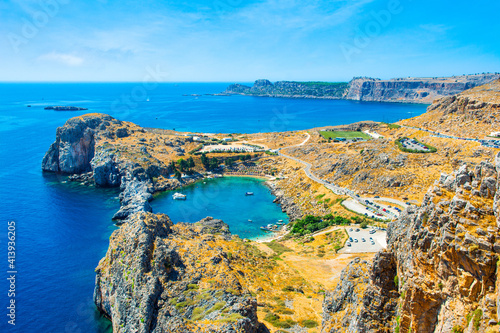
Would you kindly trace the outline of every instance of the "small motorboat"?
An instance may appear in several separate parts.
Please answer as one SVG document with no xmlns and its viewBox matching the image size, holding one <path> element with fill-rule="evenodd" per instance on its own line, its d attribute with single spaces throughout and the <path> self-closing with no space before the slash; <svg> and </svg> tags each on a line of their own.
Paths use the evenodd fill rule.
<svg viewBox="0 0 500 333">
<path fill-rule="evenodd" d="M 179 193 L 176 193 L 171 197 L 175 200 L 186 200 L 187 196 L 183 194 Z"/>
<path fill-rule="evenodd" d="M 248 219 L 248 222 L 252 223 L 253 221 L 250 219 Z"/>
<path fill-rule="evenodd" d="M 254 195 L 254 193 L 252 192 L 246 192 L 245 195 L 248 196 Z"/>
</svg>

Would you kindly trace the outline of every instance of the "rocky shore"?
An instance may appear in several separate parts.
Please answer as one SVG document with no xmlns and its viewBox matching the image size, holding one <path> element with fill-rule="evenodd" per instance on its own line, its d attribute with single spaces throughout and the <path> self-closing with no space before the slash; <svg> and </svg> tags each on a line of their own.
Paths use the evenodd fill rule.
<svg viewBox="0 0 500 333">
<path fill-rule="evenodd" d="M 149 202 L 154 198 L 152 194 L 159 191 L 172 190 L 196 181 L 201 175 L 195 176 L 181 181 L 167 178 L 171 171 L 166 162 L 160 160 L 150 152 L 158 143 L 158 136 L 150 135 L 149 142 L 144 138 L 146 131 L 140 127 L 131 123 L 120 121 L 108 115 L 100 114 L 89 114 L 69 119 L 64 125 L 56 130 L 56 140 L 50 147 L 43 158 L 42 165 L 42 171 L 69 174 L 69 180 L 102 187 L 120 187 L 120 209 L 112 218 L 121 221 L 136 212 L 152 212 Z M 162 151 L 172 150 L 172 154 L 176 154 L 180 146 L 184 145 L 188 139 L 175 138 L 175 141 L 164 141 Z M 177 145 L 171 144 L 176 141 Z M 136 140 L 131 142 L 126 140 Z"/>
<path fill-rule="evenodd" d="M 275 183 L 267 181 L 265 184 L 271 191 L 272 194 L 276 197 L 273 202 L 279 204 L 283 212 L 287 214 L 290 222 L 292 222 L 303 217 L 304 214 L 301 211 L 299 206 L 294 202 L 292 198 L 288 197 L 283 190 L 279 188 L 279 186 Z"/>
</svg>

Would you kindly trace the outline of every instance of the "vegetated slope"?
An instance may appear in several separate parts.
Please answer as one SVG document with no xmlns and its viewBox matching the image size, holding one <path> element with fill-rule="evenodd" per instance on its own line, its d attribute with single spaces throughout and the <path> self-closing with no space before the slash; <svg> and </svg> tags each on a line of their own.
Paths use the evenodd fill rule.
<svg viewBox="0 0 500 333">
<path fill-rule="evenodd" d="M 429 129 L 439 132 L 460 137 L 479 138 L 481 139 L 493 132 L 500 132 L 500 79 L 492 82 L 463 92 L 455 96 L 446 97 L 438 100 L 428 107 L 427 112 L 417 117 L 401 121 L 401 124 Z"/>
<path fill-rule="evenodd" d="M 325 82 L 305 82 L 283 81 L 279 81 L 273 84 L 269 80 L 261 79 L 255 81 L 254 85 L 251 87 L 239 84 L 233 84 L 228 87 L 224 93 L 229 94 L 238 94 L 273 97 L 288 97 L 311 98 L 318 98 L 339 99 L 344 96 L 348 87 L 348 82 L 337 82 L 333 83 Z"/>
<path fill-rule="evenodd" d="M 386 124 L 358 123 L 336 128 L 348 128 L 352 130 L 364 130 L 368 129 L 384 136 L 384 138 L 350 143 L 340 143 L 328 142 L 319 135 L 317 128 L 311 131 L 312 137 L 306 145 L 287 149 L 286 153 L 306 161 L 313 165 L 312 172 L 319 177 L 334 184 L 349 188 L 362 194 L 386 196 L 421 201 L 426 189 L 433 183 L 433 179 L 438 178 L 441 172 L 451 172 L 463 163 L 471 165 L 478 163 L 482 160 L 493 158 L 495 150 L 491 148 L 483 147 L 477 142 L 438 138 L 434 137 L 428 132 L 403 127 L 397 128 Z M 420 141 L 437 148 L 436 153 L 428 154 L 409 153 L 401 151 L 395 143 L 397 139 L 403 137 L 416 138 Z"/>
<path fill-rule="evenodd" d="M 221 221 L 207 218 L 193 224 L 179 223 L 174 225 L 165 214 L 136 213 L 111 235 L 109 250 L 97 267 L 94 299 L 98 309 L 112 320 L 114 332 L 269 332 L 261 322 L 265 319 L 268 328 L 296 326 L 300 331 L 303 320 L 319 320 L 312 309 L 312 298 L 316 293 L 311 284 L 303 278 L 294 270 L 280 264 L 251 244 L 231 235 L 228 226 Z"/>
<path fill-rule="evenodd" d="M 341 280 L 334 291 L 327 293 L 324 302 L 323 332 L 498 332 L 497 322 L 499 317 L 500 299 L 497 263 L 500 252 L 500 213 L 499 209 L 500 197 L 499 186 L 500 154 L 494 164 L 484 161 L 470 169 L 464 165 L 452 174 L 444 174 L 430 187 L 420 208 L 410 206 L 397 221 L 388 224 L 388 249 L 378 253 L 372 263 L 356 260 L 343 271 Z"/>
</svg>

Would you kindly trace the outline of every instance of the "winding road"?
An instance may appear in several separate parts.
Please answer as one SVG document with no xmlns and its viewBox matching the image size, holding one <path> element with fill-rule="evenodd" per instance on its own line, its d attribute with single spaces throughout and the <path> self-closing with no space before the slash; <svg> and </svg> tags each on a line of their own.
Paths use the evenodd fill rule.
<svg viewBox="0 0 500 333">
<path fill-rule="evenodd" d="M 345 195 L 349 196 L 359 204 L 366 208 L 365 200 L 378 200 L 375 198 L 362 198 L 358 196 L 352 191 L 346 188 L 338 186 L 323 180 L 314 175 L 311 171 L 312 167 L 310 163 L 289 155 L 283 153 L 281 149 L 286 149 L 295 147 L 304 146 L 308 142 L 311 137 L 309 133 L 306 133 L 308 137 L 304 141 L 299 144 L 294 145 L 278 149 L 278 155 L 295 161 L 305 166 L 304 171 L 308 178 L 314 181 L 323 185 L 334 193 L 338 195 Z M 372 206 L 370 208 L 376 210 L 376 213 L 383 215 L 376 218 L 392 219 L 398 216 L 394 211 L 389 211 L 386 207 L 386 212 L 381 209 L 377 209 Z M 357 211 L 357 212 L 363 215 L 367 212 L 361 209 Z M 405 204 L 399 201 L 399 200 L 387 198 L 389 199 L 404 205 Z M 382 201 L 382 198 L 378 199 Z"/>
</svg>

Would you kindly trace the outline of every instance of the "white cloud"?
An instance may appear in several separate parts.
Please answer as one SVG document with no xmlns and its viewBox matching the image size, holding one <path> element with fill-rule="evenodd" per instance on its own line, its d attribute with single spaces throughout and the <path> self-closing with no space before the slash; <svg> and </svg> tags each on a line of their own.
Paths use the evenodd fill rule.
<svg viewBox="0 0 500 333">
<path fill-rule="evenodd" d="M 76 56 L 72 54 L 59 53 L 55 52 L 52 52 L 39 56 L 37 60 L 54 62 L 66 65 L 67 66 L 71 66 L 73 67 L 82 65 L 84 61 L 85 60 L 81 57 Z"/>
</svg>

